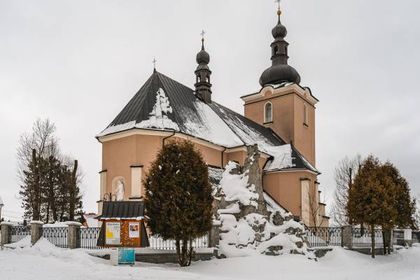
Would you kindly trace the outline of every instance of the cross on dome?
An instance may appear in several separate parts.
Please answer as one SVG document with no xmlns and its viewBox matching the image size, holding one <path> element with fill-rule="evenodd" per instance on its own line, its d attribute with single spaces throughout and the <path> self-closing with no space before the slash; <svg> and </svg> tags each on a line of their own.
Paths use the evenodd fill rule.
<svg viewBox="0 0 420 280">
<path fill-rule="evenodd" d="M 275 0 L 275 3 L 279 4 L 278 5 L 277 15 L 280 17 L 281 13 L 281 0 Z"/>
<path fill-rule="evenodd" d="M 156 65 L 157 61 L 156 58 L 153 58 L 153 62 L 152 60 L 154 67 L 154 71 L 156 71 Z"/>
</svg>

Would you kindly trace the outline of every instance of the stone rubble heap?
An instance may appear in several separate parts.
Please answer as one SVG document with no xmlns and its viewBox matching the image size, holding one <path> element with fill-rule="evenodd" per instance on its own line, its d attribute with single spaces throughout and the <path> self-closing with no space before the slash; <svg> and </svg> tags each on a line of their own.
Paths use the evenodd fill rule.
<svg viewBox="0 0 420 280">
<path fill-rule="evenodd" d="M 236 162 L 228 162 L 224 172 L 218 176 L 212 171 L 209 177 L 213 177 L 214 195 L 215 200 L 214 211 L 215 221 L 220 224 L 220 238 L 219 251 L 220 255 L 225 257 L 242 256 L 259 253 L 268 255 L 293 254 L 302 254 L 312 257 L 305 242 L 305 230 L 303 225 L 293 220 L 293 215 L 280 208 L 274 209 L 266 206 L 262 184 L 262 174 L 259 165 L 259 154 L 257 146 L 250 146 L 248 150 L 248 156 L 242 169 Z"/>
</svg>

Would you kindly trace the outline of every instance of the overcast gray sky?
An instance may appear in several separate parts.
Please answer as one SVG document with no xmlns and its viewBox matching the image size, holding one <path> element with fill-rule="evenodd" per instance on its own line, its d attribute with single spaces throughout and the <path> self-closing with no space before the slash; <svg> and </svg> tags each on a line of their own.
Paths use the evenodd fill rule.
<svg viewBox="0 0 420 280">
<path fill-rule="evenodd" d="M 206 29 L 206 47 L 211 56 L 213 99 L 239 112 L 244 112 L 239 97 L 259 90 L 258 77 L 270 63 L 271 28 L 276 24 L 276 6 L 273 0 L 213 0 L 149 1 L 131 0 L 117 1 L 99 0 L 43 1 L 0 0 L 0 193 L 5 203 L 5 215 L 18 217 L 22 212 L 17 194 L 19 189 L 16 173 L 16 150 L 19 137 L 23 132 L 30 131 L 35 118 L 49 118 L 55 123 L 63 152 L 78 159 L 85 174 L 83 190 L 86 211 L 95 211 L 99 192 L 99 172 L 101 168 L 101 146 L 93 137 L 106 127 L 152 73 L 152 59 L 156 57 L 159 71 L 191 87 L 194 82 L 195 56 L 200 47 L 200 31 Z M 420 194 L 420 95 L 417 85 L 420 61 L 420 0 L 393 1 L 387 0 L 283 0 L 283 22 L 288 27 L 289 61 L 301 74 L 302 85 L 310 87 L 320 102 L 317 108 L 317 164 L 323 174 L 319 179 L 328 201 L 334 189 L 333 170 L 338 161 L 346 155 L 373 153 L 383 160 L 389 160 L 396 164 L 409 181 L 415 195 Z"/>
</svg>

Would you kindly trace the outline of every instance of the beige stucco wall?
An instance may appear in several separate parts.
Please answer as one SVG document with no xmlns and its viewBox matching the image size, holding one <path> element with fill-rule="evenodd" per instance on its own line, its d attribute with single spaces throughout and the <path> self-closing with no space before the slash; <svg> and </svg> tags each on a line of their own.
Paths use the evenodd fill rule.
<svg viewBox="0 0 420 280">
<path fill-rule="evenodd" d="M 224 166 L 230 161 L 234 161 L 240 163 L 238 164 L 243 165 L 246 157 L 246 152 L 244 151 L 234 151 L 236 152 L 225 153 L 224 160 Z"/>
<path fill-rule="evenodd" d="M 306 171 L 297 171 L 293 172 L 276 172 L 264 174 L 263 183 L 264 190 L 282 206 L 291 212 L 295 216 L 302 217 L 302 195 L 310 195 L 308 194 L 302 194 L 301 180 L 305 179 L 309 179 L 309 189 L 311 193 L 310 197 L 313 201 L 313 205 L 318 205 L 317 187 L 315 183 L 316 179 L 316 175 Z M 309 226 L 313 226 L 315 222 L 311 214 L 310 220 L 303 222 Z M 311 207 L 308 205 L 305 207 L 310 207 L 316 211 L 316 207 Z"/>
<path fill-rule="evenodd" d="M 136 166 L 143 165 L 143 171 L 147 171 L 159 150 L 161 148 L 163 136 L 137 135 L 133 135 L 112 140 L 102 143 L 102 169 L 107 171 L 106 181 L 106 185 L 105 187 L 106 193 L 114 193 L 115 190 L 112 189 L 112 184 L 115 180 L 115 178 L 123 178 L 125 183 L 125 191 L 124 199 L 129 199 L 131 192 L 131 166 Z"/>
<path fill-rule="evenodd" d="M 316 163 L 315 152 L 315 108 L 313 103 L 308 97 L 307 93 L 298 92 L 294 87 L 281 88 L 274 90 L 269 86 L 261 91 L 261 93 L 254 98 L 245 102 L 244 107 L 244 113 L 246 117 L 260 124 L 270 128 L 278 134 L 282 139 L 288 143 L 292 143 L 305 157 L 314 167 Z M 273 106 L 273 122 L 269 123 L 264 123 L 264 110 L 266 102 L 271 102 Z M 308 111 L 308 122 L 304 125 L 304 103 Z"/>
<path fill-rule="evenodd" d="M 162 146 L 164 137 L 168 137 L 168 135 L 144 135 L 136 134 L 122 137 L 109 139 L 102 143 L 102 180 L 106 185 L 101 187 L 101 198 L 107 193 L 114 193 L 113 184 L 117 178 L 123 178 L 125 183 L 125 191 L 124 200 L 130 199 L 132 182 L 132 166 L 138 168 L 142 165 L 142 180 L 147 173 L 151 165 Z M 301 217 L 302 205 L 301 179 L 310 179 L 310 185 L 311 197 L 315 198 L 315 203 L 318 204 L 318 190 L 316 184 L 316 175 L 307 171 L 295 171 L 293 172 L 279 172 L 264 174 L 263 179 L 264 189 L 281 205 L 290 211 L 296 216 Z M 232 152 L 227 152 L 223 148 L 205 144 L 194 141 L 195 146 L 201 153 L 207 164 L 219 167 L 224 167 L 229 160 L 234 160 L 243 165 L 246 158 L 246 149 L 239 149 Z M 186 137 L 180 138 L 176 136 L 170 136 L 165 143 L 172 141 L 184 141 Z M 261 156 L 259 164 L 262 169 L 267 157 Z M 144 195 L 144 187 L 140 192 Z M 310 220 L 309 225 L 315 223 Z M 222 161 L 222 152 L 223 154 L 223 164 Z"/>
<path fill-rule="evenodd" d="M 141 173 L 143 178 L 147 173 L 151 164 L 155 159 L 157 154 L 161 148 L 165 136 L 149 135 L 130 135 L 125 137 L 113 139 L 102 143 L 102 170 L 106 172 L 106 178 L 102 177 L 106 185 L 101 187 L 101 192 L 100 196 L 102 199 L 105 193 L 115 193 L 113 185 L 117 179 L 123 178 L 125 185 L 124 199 L 129 199 L 132 192 L 131 188 L 132 184 L 132 170 L 131 166 L 143 166 Z M 221 167 L 222 163 L 222 151 L 197 143 L 195 143 L 195 147 L 200 151 L 203 156 L 204 161 L 209 165 Z M 166 142 L 171 141 L 184 141 L 185 138 L 172 137 L 165 140 Z M 144 195 L 144 189 L 140 192 Z"/>
</svg>

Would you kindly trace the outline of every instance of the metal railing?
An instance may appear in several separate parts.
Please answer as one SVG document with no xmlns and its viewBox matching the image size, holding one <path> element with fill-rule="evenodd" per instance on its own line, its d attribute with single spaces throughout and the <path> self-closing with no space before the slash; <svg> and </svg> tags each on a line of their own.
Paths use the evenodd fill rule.
<svg viewBox="0 0 420 280">
<path fill-rule="evenodd" d="M 316 247 L 337 246 L 342 246 L 342 227 L 308 227 L 307 230 L 306 237 L 310 247 Z"/>
<path fill-rule="evenodd" d="M 91 227 L 89 228 L 81 228 L 80 231 L 80 244 L 81 248 L 90 249 L 100 249 L 102 248 L 97 246 L 97 242 L 99 235 L 100 231 L 100 227 Z"/>
<path fill-rule="evenodd" d="M 58 247 L 64 248 L 68 248 L 67 239 L 68 231 L 68 227 L 44 227 L 43 230 L 43 237 L 53 244 Z"/>
<path fill-rule="evenodd" d="M 175 240 L 164 240 L 160 237 L 156 236 L 152 236 L 150 237 L 149 238 L 150 247 L 151 249 L 162 250 L 176 250 L 176 247 Z M 193 248 L 197 249 L 198 248 L 207 248 L 208 246 L 208 235 L 193 240 Z"/>
<path fill-rule="evenodd" d="M 11 229 L 11 241 L 12 243 L 17 242 L 21 240 L 27 236 L 29 236 L 31 235 L 30 226 L 18 225 L 20 226 L 12 226 Z"/>
</svg>

